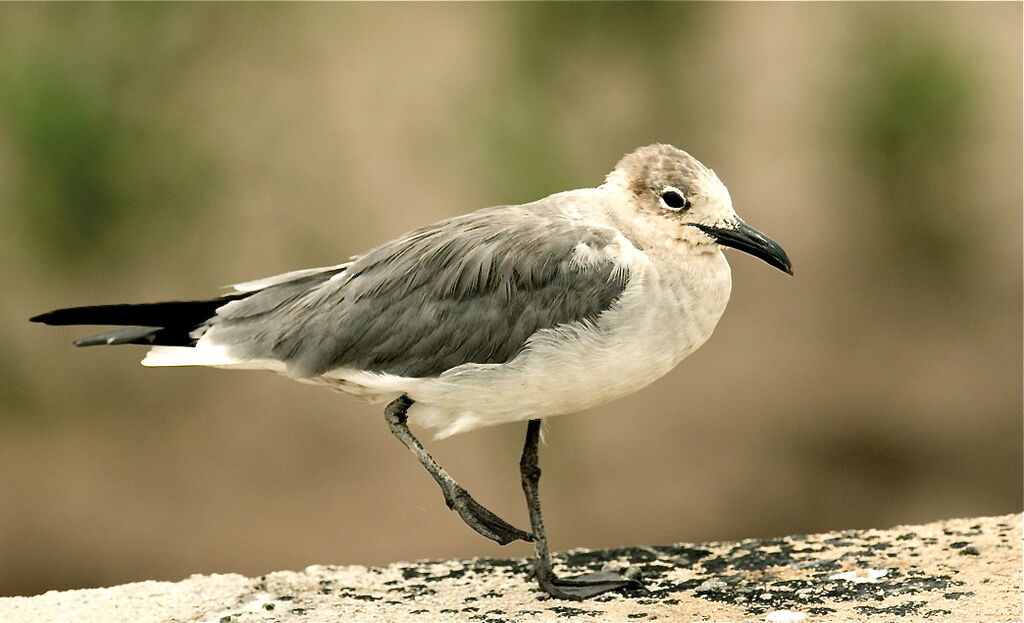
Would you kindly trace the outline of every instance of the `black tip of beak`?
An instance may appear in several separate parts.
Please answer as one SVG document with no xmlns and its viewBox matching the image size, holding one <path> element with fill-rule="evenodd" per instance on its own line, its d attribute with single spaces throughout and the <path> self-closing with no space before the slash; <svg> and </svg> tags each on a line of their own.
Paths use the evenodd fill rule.
<svg viewBox="0 0 1024 623">
<path fill-rule="evenodd" d="M 716 227 L 695 223 L 693 225 L 716 240 L 721 245 L 737 249 L 757 257 L 772 266 L 788 274 L 793 275 L 792 264 L 784 249 L 775 241 L 740 220 L 725 227 Z"/>
</svg>

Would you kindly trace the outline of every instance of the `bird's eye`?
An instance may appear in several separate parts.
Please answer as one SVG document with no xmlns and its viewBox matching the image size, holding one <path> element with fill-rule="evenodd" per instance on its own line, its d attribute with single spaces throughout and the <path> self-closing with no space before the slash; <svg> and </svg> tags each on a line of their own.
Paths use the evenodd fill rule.
<svg viewBox="0 0 1024 623">
<path fill-rule="evenodd" d="M 675 188 L 670 186 L 664 188 L 660 196 L 662 206 L 673 211 L 680 211 L 687 208 L 691 205 L 682 192 Z"/>
</svg>

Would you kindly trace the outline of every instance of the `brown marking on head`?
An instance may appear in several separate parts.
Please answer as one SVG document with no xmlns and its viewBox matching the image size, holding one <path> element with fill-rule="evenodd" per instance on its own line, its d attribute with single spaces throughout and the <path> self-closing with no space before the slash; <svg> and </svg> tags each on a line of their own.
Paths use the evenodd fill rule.
<svg viewBox="0 0 1024 623">
<path fill-rule="evenodd" d="M 666 186 L 675 186 L 689 196 L 702 191 L 700 183 L 712 173 L 702 164 L 687 153 L 671 145 L 665 144 L 652 144 L 638 149 L 623 157 L 614 169 L 624 175 L 627 182 L 627 188 L 636 195 L 659 190 Z"/>
</svg>

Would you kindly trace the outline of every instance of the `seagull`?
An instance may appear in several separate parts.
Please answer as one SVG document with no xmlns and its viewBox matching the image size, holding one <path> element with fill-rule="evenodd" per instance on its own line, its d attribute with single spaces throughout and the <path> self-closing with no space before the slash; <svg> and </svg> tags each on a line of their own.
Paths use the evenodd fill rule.
<svg viewBox="0 0 1024 623">
<path fill-rule="evenodd" d="M 518 540 L 535 543 L 532 575 L 541 590 L 558 599 L 577 600 L 637 585 L 636 579 L 608 571 L 558 578 L 553 569 L 540 507 L 538 448 L 542 418 L 577 412 L 632 394 L 669 372 L 710 337 L 731 295 L 731 273 L 722 248 L 738 249 L 792 275 L 791 262 L 781 246 L 737 217 L 728 190 L 713 171 L 685 152 L 667 144 L 653 144 L 626 154 L 598 187 L 560 192 L 531 203 L 485 208 L 420 228 L 336 265 L 295 271 L 235 285 L 230 293 L 207 300 L 93 306 L 59 309 L 30 319 L 47 325 L 106 325 L 123 327 L 75 341 L 76 346 L 139 344 L 150 346 L 143 366 L 196 366 L 268 370 L 302 382 L 324 386 L 371 403 L 387 403 L 383 413 L 390 431 L 410 450 L 438 484 L 448 507 L 476 532 L 502 545 Z M 527 421 L 520 471 L 531 527 L 529 532 L 518 529 L 480 504 L 433 459 L 408 425 L 435 429 L 439 439 L 489 426 Z"/>
</svg>

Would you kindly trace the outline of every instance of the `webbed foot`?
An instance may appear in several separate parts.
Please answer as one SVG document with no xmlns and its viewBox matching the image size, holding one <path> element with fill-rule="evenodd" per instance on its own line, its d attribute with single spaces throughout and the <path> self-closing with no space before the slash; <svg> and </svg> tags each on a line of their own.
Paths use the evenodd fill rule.
<svg viewBox="0 0 1024 623">
<path fill-rule="evenodd" d="M 563 578 L 551 576 L 538 578 L 540 588 L 553 597 L 560 599 L 578 601 L 623 588 L 642 588 L 642 583 L 636 579 L 632 579 L 618 573 L 609 571 L 600 571 Z"/>
</svg>

